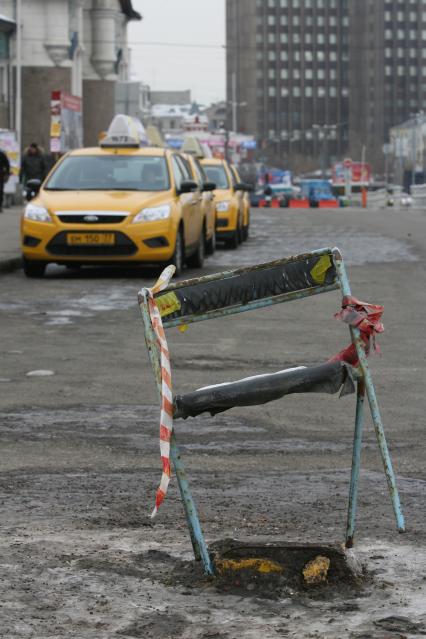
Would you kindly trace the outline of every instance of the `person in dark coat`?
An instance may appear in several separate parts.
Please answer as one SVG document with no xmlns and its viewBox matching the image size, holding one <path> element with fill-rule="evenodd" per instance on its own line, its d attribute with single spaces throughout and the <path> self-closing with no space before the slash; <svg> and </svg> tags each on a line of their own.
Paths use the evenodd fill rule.
<svg viewBox="0 0 426 639">
<path fill-rule="evenodd" d="M 32 143 L 27 149 L 23 157 L 21 165 L 20 178 L 24 187 L 28 180 L 34 179 L 38 179 L 41 181 L 46 177 L 46 165 L 44 156 L 40 148 L 36 143 Z"/>
<path fill-rule="evenodd" d="M 5 183 L 8 181 L 10 173 L 10 164 L 7 156 L 5 152 L 0 149 L 0 212 L 2 212 L 3 201 L 4 187 Z"/>
</svg>

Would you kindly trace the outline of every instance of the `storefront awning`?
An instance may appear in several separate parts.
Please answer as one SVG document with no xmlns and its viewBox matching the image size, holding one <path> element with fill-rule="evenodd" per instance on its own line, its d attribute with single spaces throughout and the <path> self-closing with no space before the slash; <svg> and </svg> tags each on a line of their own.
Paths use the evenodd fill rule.
<svg viewBox="0 0 426 639">
<path fill-rule="evenodd" d="M 0 31 L 5 32 L 12 32 L 16 30 L 16 22 L 12 19 L 2 14 L 0 14 Z"/>
</svg>

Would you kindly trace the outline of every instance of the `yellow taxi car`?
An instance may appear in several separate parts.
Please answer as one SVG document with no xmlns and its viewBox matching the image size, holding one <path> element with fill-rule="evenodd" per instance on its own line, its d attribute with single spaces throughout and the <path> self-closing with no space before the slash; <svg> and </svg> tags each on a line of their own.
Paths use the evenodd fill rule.
<svg viewBox="0 0 426 639">
<path fill-rule="evenodd" d="M 243 239 L 244 213 L 244 209 L 242 199 L 238 194 L 239 191 L 246 191 L 249 187 L 245 184 L 236 182 L 228 162 L 225 160 L 213 158 L 204 158 L 201 162 L 204 171 L 210 181 L 216 184 L 215 196 L 216 206 L 216 238 L 223 241 L 231 248 L 237 248 Z"/>
<path fill-rule="evenodd" d="M 250 197 L 248 192 L 250 187 L 246 184 L 244 190 L 237 190 L 237 195 L 241 200 L 241 204 L 243 208 L 243 225 L 242 236 L 243 242 L 247 240 L 249 236 L 250 218 Z M 231 164 L 230 168 L 234 178 L 234 185 L 243 183 L 237 169 L 235 165 Z"/>
<path fill-rule="evenodd" d="M 213 255 L 216 249 L 216 210 L 213 191 L 216 189 L 216 183 L 209 181 L 198 158 L 191 154 L 182 154 L 187 163 L 191 178 L 199 185 L 199 189 L 201 196 L 201 205 L 204 229 L 205 229 L 205 249 L 206 255 Z"/>
<path fill-rule="evenodd" d="M 70 267 L 85 264 L 113 264 L 117 263 L 140 264 L 173 263 L 179 275 L 185 262 L 190 266 L 201 267 L 204 261 L 205 235 L 198 183 L 192 179 L 185 162 L 177 152 L 160 148 L 140 146 L 143 142 L 126 116 L 116 116 L 100 147 L 75 150 L 65 155 L 52 170 L 35 197 L 26 206 L 21 223 L 21 242 L 24 271 L 28 277 L 41 277 L 48 263 L 64 264 Z"/>
</svg>

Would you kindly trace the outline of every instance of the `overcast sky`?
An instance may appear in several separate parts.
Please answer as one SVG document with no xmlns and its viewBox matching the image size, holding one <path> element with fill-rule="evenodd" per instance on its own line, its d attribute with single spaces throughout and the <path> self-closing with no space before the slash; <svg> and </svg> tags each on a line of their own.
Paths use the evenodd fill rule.
<svg viewBox="0 0 426 639">
<path fill-rule="evenodd" d="M 132 50 L 132 80 L 139 80 L 149 84 L 153 90 L 164 90 L 191 89 L 193 98 L 202 103 L 209 103 L 225 98 L 225 50 L 220 46 L 225 44 L 225 0 L 132 0 L 133 7 L 144 16 L 142 22 L 131 22 L 129 28 L 129 43 Z M 170 43 L 169 46 L 148 43 Z M 202 45 L 200 48 L 189 45 Z M 175 46 L 179 44 L 186 46 Z"/>
</svg>

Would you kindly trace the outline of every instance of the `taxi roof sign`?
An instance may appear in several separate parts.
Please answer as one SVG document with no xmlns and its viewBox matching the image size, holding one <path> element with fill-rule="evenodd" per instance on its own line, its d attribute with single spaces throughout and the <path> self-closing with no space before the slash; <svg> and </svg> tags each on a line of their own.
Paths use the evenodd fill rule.
<svg viewBox="0 0 426 639">
<path fill-rule="evenodd" d="M 182 152 L 193 155 L 199 159 L 205 158 L 205 152 L 198 138 L 194 137 L 187 136 L 181 148 Z"/>
<path fill-rule="evenodd" d="M 113 118 L 106 135 L 100 142 L 100 147 L 118 147 L 137 148 L 148 145 L 148 139 L 144 128 L 140 120 L 123 114 L 118 114 Z"/>
</svg>

